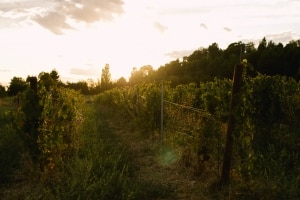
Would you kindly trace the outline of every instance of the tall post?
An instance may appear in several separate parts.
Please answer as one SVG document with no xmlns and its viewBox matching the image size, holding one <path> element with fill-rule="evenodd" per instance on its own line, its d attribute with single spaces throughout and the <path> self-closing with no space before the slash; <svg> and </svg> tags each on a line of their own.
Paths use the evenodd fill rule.
<svg viewBox="0 0 300 200">
<path fill-rule="evenodd" d="M 161 143 L 163 146 L 164 142 L 164 118 L 163 120 L 164 116 L 164 87 L 162 82 L 161 87 Z"/>
<path fill-rule="evenodd" d="M 30 87 L 36 94 L 37 92 L 37 78 L 35 77 L 29 77 Z"/>
<path fill-rule="evenodd" d="M 235 118 L 234 113 L 233 113 L 238 103 L 238 98 L 242 83 L 242 76 L 243 66 L 242 64 L 238 64 L 235 66 L 233 80 L 232 93 L 230 110 L 230 114 L 228 123 L 226 139 L 224 154 L 223 161 L 222 172 L 220 181 L 220 185 L 221 187 L 224 185 L 229 184 L 230 180 L 230 175 L 231 165 L 233 146 L 233 134 L 235 127 Z"/>
</svg>

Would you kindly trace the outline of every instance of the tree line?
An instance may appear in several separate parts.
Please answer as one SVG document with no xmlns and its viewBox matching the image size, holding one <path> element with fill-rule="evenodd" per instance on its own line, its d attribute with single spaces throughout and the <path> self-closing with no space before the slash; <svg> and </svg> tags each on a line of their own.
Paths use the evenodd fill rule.
<svg viewBox="0 0 300 200">
<path fill-rule="evenodd" d="M 234 65 L 246 58 L 250 70 L 249 74 L 255 76 L 259 73 L 272 76 L 277 75 L 284 76 L 298 80 L 300 79 L 300 40 L 291 41 L 284 45 L 281 43 L 276 43 L 272 41 L 268 41 L 264 37 L 259 43 L 257 48 L 253 42 L 246 43 L 240 42 L 231 43 L 225 50 L 219 48 L 218 43 L 213 43 L 206 48 L 200 48 L 196 50 L 191 54 L 180 59 L 174 60 L 160 67 L 155 71 L 151 65 L 146 65 L 139 68 L 133 68 L 128 82 L 123 76 L 116 81 L 112 81 L 108 63 L 102 70 L 101 79 L 96 82 L 91 80 L 87 81 L 70 82 L 64 83 L 59 80 L 59 76 L 57 71 L 53 69 L 50 73 L 42 72 L 39 75 L 39 79 L 48 84 L 56 83 L 68 88 L 80 91 L 83 94 L 88 95 L 97 94 L 116 87 L 131 86 L 139 83 L 148 82 L 170 81 L 173 86 L 193 82 L 197 83 L 211 81 L 215 78 L 232 78 Z M 20 92 L 25 90 L 28 84 L 26 81 L 19 77 L 13 77 L 7 89 L 0 84 L 0 97 L 8 95 L 13 96 Z"/>
<path fill-rule="evenodd" d="M 300 40 L 295 41 L 291 41 L 285 45 L 281 43 L 275 43 L 272 41 L 267 41 L 264 37 L 260 42 L 257 48 L 253 42 L 248 43 L 238 42 L 230 44 L 225 50 L 219 48 L 218 44 L 214 43 L 205 48 L 200 48 L 192 53 L 191 55 L 183 57 L 182 60 L 174 60 L 162 66 L 157 70 L 153 70 L 151 66 L 143 66 L 138 70 L 134 69 L 128 83 L 134 84 L 139 82 L 166 81 L 170 81 L 174 86 L 187 83 L 194 82 L 199 84 L 201 82 L 211 81 L 215 78 L 232 78 L 235 65 L 245 59 L 247 60 L 247 64 L 250 68 L 249 73 L 251 76 L 255 76 L 259 73 L 272 76 L 277 75 L 289 77 L 298 80 L 300 79 Z M 145 73 L 147 76 L 145 79 Z"/>
</svg>

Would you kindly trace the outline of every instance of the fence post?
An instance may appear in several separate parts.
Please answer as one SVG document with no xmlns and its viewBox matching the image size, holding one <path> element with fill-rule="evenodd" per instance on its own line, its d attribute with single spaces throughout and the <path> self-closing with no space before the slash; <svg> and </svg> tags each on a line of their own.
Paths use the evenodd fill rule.
<svg viewBox="0 0 300 200">
<path fill-rule="evenodd" d="M 164 118 L 163 120 L 164 116 L 164 87 L 162 82 L 161 87 L 161 143 L 163 146 L 164 142 Z"/>
<path fill-rule="evenodd" d="M 220 182 L 220 186 L 222 187 L 224 185 L 229 184 L 230 180 L 230 175 L 231 165 L 233 146 L 233 134 L 235 127 L 235 119 L 233 111 L 234 111 L 238 103 L 238 95 L 240 91 L 242 83 L 242 76 L 243 66 L 242 64 L 238 64 L 235 66 L 233 79 L 232 94 L 231 99 L 230 114 L 227 129 L 226 140 L 224 153 L 222 171 Z"/>
<path fill-rule="evenodd" d="M 37 78 L 35 77 L 29 77 L 30 87 L 36 94 L 37 92 Z"/>
</svg>

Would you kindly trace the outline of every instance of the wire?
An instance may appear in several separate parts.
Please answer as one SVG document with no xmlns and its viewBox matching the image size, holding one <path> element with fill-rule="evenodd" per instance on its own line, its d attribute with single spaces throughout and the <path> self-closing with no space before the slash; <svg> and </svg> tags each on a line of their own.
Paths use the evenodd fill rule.
<svg viewBox="0 0 300 200">
<path fill-rule="evenodd" d="M 212 115 L 205 110 L 196 108 L 189 106 L 183 105 L 169 101 L 165 100 L 163 100 L 163 101 L 172 105 L 176 106 L 189 110 L 196 112 L 203 113 L 210 116 Z M 145 96 L 139 95 L 138 96 L 145 100 L 147 99 Z"/>
<path fill-rule="evenodd" d="M 175 106 L 182 107 L 182 108 L 196 112 L 203 113 L 207 115 L 212 115 L 209 113 L 205 110 L 196 108 L 189 106 L 187 106 L 179 104 L 165 100 L 163 101 L 165 102 Z"/>
</svg>

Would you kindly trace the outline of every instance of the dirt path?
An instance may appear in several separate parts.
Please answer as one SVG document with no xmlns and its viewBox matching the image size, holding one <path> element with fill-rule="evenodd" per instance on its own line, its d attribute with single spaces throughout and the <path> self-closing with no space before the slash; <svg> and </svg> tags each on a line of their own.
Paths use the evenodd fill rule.
<svg viewBox="0 0 300 200">
<path fill-rule="evenodd" d="M 208 199 L 208 185 L 205 180 L 205 176 L 199 177 L 194 177 L 192 168 L 183 168 L 180 162 L 180 153 L 170 147 L 162 147 L 159 141 L 154 141 L 150 139 L 142 139 L 138 135 L 138 133 L 133 130 L 128 130 L 124 129 L 124 123 L 120 122 L 116 123 L 110 119 L 109 124 L 110 128 L 130 147 L 131 152 L 133 152 L 134 159 L 138 167 L 137 168 L 136 175 L 140 180 L 159 184 L 163 187 L 172 190 L 174 195 L 165 199 L 191 199 L 195 200 L 199 199 L 203 200 Z"/>
</svg>

